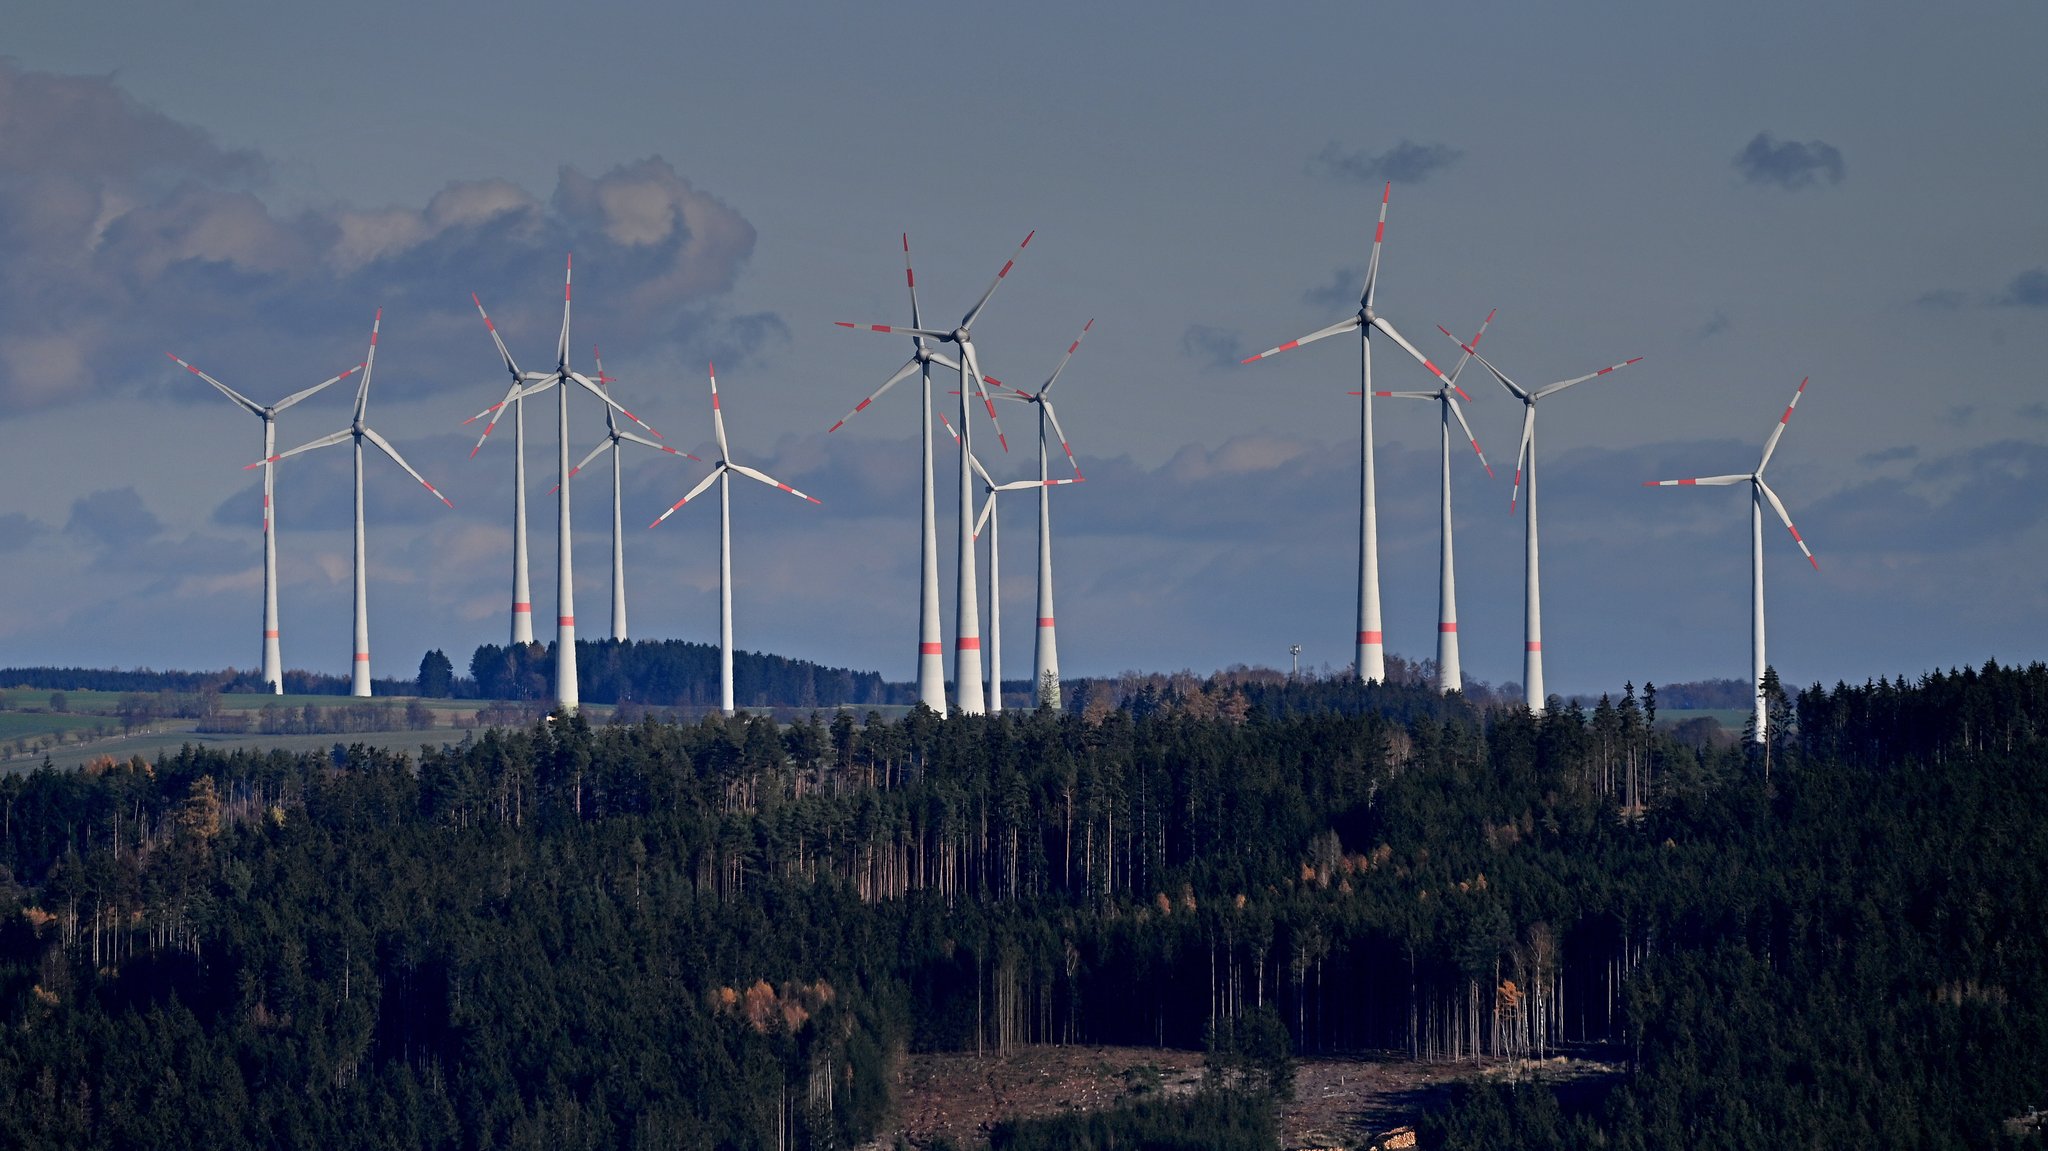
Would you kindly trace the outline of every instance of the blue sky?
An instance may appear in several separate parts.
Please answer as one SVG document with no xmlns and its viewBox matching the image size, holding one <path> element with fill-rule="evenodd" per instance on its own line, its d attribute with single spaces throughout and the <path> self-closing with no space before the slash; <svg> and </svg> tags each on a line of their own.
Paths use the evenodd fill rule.
<svg viewBox="0 0 2048 1151">
<path fill-rule="evenodd" d="M 0 94 L 0 663 L 249 667 L 260 629 L 258 427 L 161 355 L 172 350 L 260 400 L 274 399 L 360 361 L 372 310 L 386 308 L 371 418 L 458 506 L 449 513 L 388 467 L 370 471 L 372 648 L 378 674 L 409 674 L 423 649 L 502 640 L 509 565 L 509 458 L 496 438 L 475 461 L 461 420 L 499 395 L 501 374 L 468 295 L 479 291 L 523 363 L 548 366 L 563 251 L 577 251 L 576 362 L 597 342 L 628 406 L 699 455 L 710 434 L 702 363 L 716 356 L 735 452 L 826 502 L 735 491 L 738 642 L 909 679 L 915 638 L 915 403 L 895 392 L 836 435 L 823 431 L 904 358 L 904 341 L 833 328 L 833 320 L 904 322 L 898 235 L 910 232 L 926 309 L 961 312 L 1028 230 L 1037 236 L 976 331 L 988 371 L 1029 387 L 1090 316 L 1097 323 L 1061 384 L 1061 413 L 1090 482 L 1054 493 L 1063 664 L 1071 675 L 1284 662 L 1294 641 L 1310 667 L 1348 662 L 1356 546 L 1356 356 L 1340 339 L 1246 368 L 1234 360 L 1350 313 L 1382 180 L 1395 181 L 1378 305 L 1431 354 L 1497 306 L 1488 358 L 1527 384 L 1642 355 L 1644 363 L 1546 404 L 1542 423 L 1546 660 L 1553 691 L 1746 671 L 1749 525 L 1741 491 L 1646 491 L 1642 479 L 1746 470 L 1800 377 L 1813 377 L 1770 473 L 1823 565 L 1815 574 L 1775 525 L 1766 534 L 1772 660 L 1793 683 L 2042 657 L 2048 629 L 2048 474 L 2048 235 L 2039 6 L 1862 4 L 1696 7 L 1304 4 L 1255 16 L 1241 6 L 829 6 L 501 5 L 489 16 L 376 3 L 315 11 L 221 3 L 198 15 L 109 4 L 41 6 L 10 16 Z M 1471 421 L 1499 476 L 1453 459 L 1466 674 L 1497 683 L 1520 676 L 1520 521 L 1506 513 L 1518 406 L 1470 374 Z M 348 461 L 339 450 L 288 462 L 278 478 L 286 665 L 341 672 L 348 649 Z M 647 452 L 627 467 L 628 574 L 634 635 L 716 638 L 715 512 L 693 508 L 645 530 L 703 471 Z M 1411 658 L 1434 650 L 1437 430 L 1425 406 L 1377 408 L 1387 642 Z M 608 483 L 577 483 L 578 607 L 588 636 L 608 617 Z M 1028 504 L 1004 537 L 1008 672 L 1026 674 L 1032 565 Z M 552 605 L 552 432 L 530 442 L 538 614 Z M 337 387 L 282 418 L 287 445 L 344 425 L 349 398 Z M 1417 389 L 1427 377 L 1381 352 L 1375 383 Z M 572 414 L 575 458 L 596 442 L 597 413 Z"/>
</svg>

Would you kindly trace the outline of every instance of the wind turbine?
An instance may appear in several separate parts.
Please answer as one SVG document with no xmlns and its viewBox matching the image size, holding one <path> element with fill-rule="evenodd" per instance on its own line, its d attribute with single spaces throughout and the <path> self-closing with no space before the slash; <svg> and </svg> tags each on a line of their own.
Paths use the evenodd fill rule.
<svg viewBox="0 0 2048 1151">
<path fill-rule="evenodd" d="M 1015 397 L 1038 407 L 1039 506 L 1037 623 L 1034 664 L 1034 701 L 1037 706 L 1059 708 L 1061 701 L 1054 610 L 1050 532 L 1049 489 L 1056 484 L 1048 474 L 1048 427 L 1057 436 L 1074 471 L 1074 482 L 1084 479 L 1047 395 L 1093 324 L 1092 317 L 1084 326 L 1046 382 L 1034 393 L 1011 387 Z"/>
<path fill-rule="evenodd" d="M 509 403 L 517 413 L 522 400 L 552 388 L 558 389 L 558 606 L 555 651 L 555 698 L 558 706 L 573 713 L 580 704 L 576 663 L 571 512 L 569 487 L 568 384 L 572 381 L 658 438 L 660 434 L 611 398 L 588 377 L 571 369 L 568 361 L 570 332 L 573 256 L 566 259 L 563 322 L 557 346 L 557 364 L 553 372 L 521 372 L 486 313 L 485 322 L 514 382 L 504 399 L 466 422 L 489 416 L 479 448 Z M 519 586 L 524 577 L 524 525 L 523 440 L 515 452 L 515 583 L 514 624 L 516 642 L 519 608 L 525 594 Z"/>
<path fill-rule="evenodd" d="M 1530 497 L 1526 505 L 1525 556 L 1525 639 L 1524 680 L 1526 705 L 1533 714 L 1542 714 L 1546 705 L 1543 671 L 1535 445 L 1536 402 L 1572 386 L 1599 377 L 1641 361 L 1642 357 L 1635 357 L 1588 374 L 1531 389 L 1524 388 L 1506 376 L 1476 352 L 1476 337 L 1472 344 L 1459 344 L 1525 406 L 1510 506 L 1511 515 L 1526 473 Z M 1446 336 L 1452 335 L 1440 326 Z"/>
<path fill-rule="evenodd" d="M 935 363 L 960 371 L 960 365 L 932 351 L 924 335 L 913 335 L 913 357 L 828 430 L 828 434 L 839 429 L 897 383 L 917 372 L 922 380 L 922 398 L 919 425 L 922 448 L 922 472 L 919 631 L 917 689 L 920 702 L 942 715 L 946 711 L 944 655 L 940 624 L 933 445 L 931 431 L 932 416 L 931 365 Z M 913 330 L 922 326 L 906 233 L 902 237 Z"/>
<path fill-rule="evenodd" d="M 996 411 L 982 382 L 970 329 L 1036 233 L 1028 233 L 1013 256 L 1003 265 L 988 288 L 955 328 L 948 330 L 837 322 L 838 326 L 887 333 L 897 333 L 954 344 L 959 350 L 960 412 L 959 516 L 956 609 L 955 678 L 956 706 L 965 714 L 983 713 L 981 648 L 972 507 L 971 430 L 966 426 L 970 392 L 981 396 L 993 421 Z M 1007 443 L 997 424 L 998 438 L 1007 452 Z"/>
<path fill-rule="evenodd" d="M 1455 382 L 1472 353 L 1465 353 L 1449 378 L 1439 373 L 1440 387 L 1430 391 L 1376 391 L 1378 397 L 1432 400 L 1439 404 L 1441 431 L 1440 578 L 1440 601 L 1437 653 L 1437 689 L 1444 693 L 1462 689 L 1462 679 L 1457 624 L 1450 465 L 1451 453 L 1450 423 L 1454 416 L 1490 478 L 1493 474 L 1458 404 L 1458 399 L 1471 400 Z M 1495 314 L 1492 310 L 1471 342 L 1475 348 Z"/>
<path fill-rule="evenodd" d="M 753 468 L 732 461 L 728 444 L 716 385 L 715 364 L 708 364 L 715 433 L 720 455 L 712 471 L 686 495 L 648 526 L 652 529 L 701 494 L 715 482 L 719 483 L 721 508 L 720 589 L 720 673 L 721 709 L 727 716 L 735 712 L 732 655 L 732 590 L 730 533 L 730 474 L 738 473 L 815 504 L 822 502 Z"/>
<path fill-rule="evenodd" d="M 351 695 L 358 697 L 371 696 L 368 633 L 367 588 L 363 485 L 363 444 L 366 438 L 451 510 L 454 505 L 415 470 L 384 437 L 366 424 L 366 406 L 381 322 L 381 307 L 373 320 L 373 327 L 350 426 L 281 453 L 272 455 L 244 469 L 268 465 L 304 452 L 352 440 L 354 469 L 354 633 Z"/>
<path fill-rule="evenodd" d="M 1808 382 L 1804 377 L 1777 424 L 1769 434 L 1759 463 L 1752 473 L 1652 481 L 1646 481 L 1644 486 L 1730 486 L 1747 482 L 1751 488 L 1752 585 L 1752 683 L 1755 710 L 1754 741 L 1762 744 L 1767 739 L 1767 713 L 1762 684 L 1766 667 L 1762 527 L 1764 502 L 1768 501 L 1814 569 L 1819 570 L 1818 562 L 1792 522 L 1782 501 L 1763 479 L 1763 474 Z"/>
<path fill-rule="evenodd" d="M 1385 680 L 1384 648 L 1379 588 L 1373 436 L 1370 338 L 1377 328 L 1441 380 L 1447 380 L 1443 373 L 1374 308 L 1374 296 L 1391 186 L 1389 181 L 1384 191 L 1369 263 L 1356 315 L 1243 360 L 1248 364 L 1330 336 L 1356 329 L 1360 332 L 1361 433 L 1360 562 L 1355 666 L 1359 679 L 1367 683 Z"/>
<path fill-rule="evenodd" d="M 605 451 L 612 451 L 613 470 L 612 565 L 612 639 L 622 643 L 627 640 L 626 603 L 623 561 L 621 492 L 622 487 L 621 460 L 623 452 L 618 446 L 623 442 L 634 442 L 670 454 L 702 462 L 692 454 L 645 438 L 618 426 L 615 413 L 608 407 L 605 412 L 607 427 L 606 437 L 568 473 L 571 479 Z M 604 373 L 600 350 L 594 347 L 593 354 L 599 384 L 606 387 L 615 380 Z"/>
<path fill-rule="evenodd" d="M 1001 636 L 999 520 L 997 498 L 999 492 L 1033 489 L 1041 491 L 1041 526 L 1043 530 L 1043 494 L 1052 486 L 1083 482 L 1085 478 L 1078 474 L 1070 479 L 1046 479 L 1013 481 L 999 484 L 995 482 L 977 457 L 969 456 L 972 467 L 983 481 L 985 498 L 975 526 L 976 538 L 986 528 L 989 540 L 989 591 L 990 599 L 988 712 L 1001 712 Z M 941 413 L 939 418 L 958 444 L 960 436 Z M 1040 619 L 1041 637 L 1050 620 L 1042 613 Z M 1034 689 L 1034 700 L 1042 704 L 1038 689 Z M 1041 605 L 1046 593 L 1041 583 Z M 1041 564 L 1041 578 L 1048 569 Z"/>
<path fill-rule="evenodd" d="M 259 405 L 172 353 L 166 352 L 168 357 L 211 385 L 230 400 L 262 420 L 264 441 L 263 484 L 264 595 L 263 636 L 261 678 L 274 694 L 283 694 L 274 528 L 274 465 L 269 461 L 275 450 L 275 421 L 278 414 L 361 369 L 365 365 L 359 364 L 319 384 L 291 395 L 267 407 Z"/>
</svg>

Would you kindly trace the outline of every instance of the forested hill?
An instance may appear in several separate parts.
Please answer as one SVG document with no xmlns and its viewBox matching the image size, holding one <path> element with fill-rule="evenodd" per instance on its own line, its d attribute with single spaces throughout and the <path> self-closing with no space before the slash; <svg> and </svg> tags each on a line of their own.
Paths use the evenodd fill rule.
<svg viewBox="0 0 2048 1151">
<path fill-rule="evenodd" d="M 717 706 L 720 701 L 718 646 L 679 640 L 617 641 L 577 640 L 580 696 L 584 701 L 602 704 L 634 703 L 657 708 Z M 735 701 L 753 708 L 903 705 L 916 700 L 910 685 L 886 683 L 878 673 L 831 667 L 772 653 L 734 651 Z M 423 654 L 418 678 L 373 680 L 373 694 L 508 700 L 552 699 L 553 644 L 525 645 L 480 645 L 469 658 L 467 677 L 455 677 L 450 659 L 438 650 Z M 93 690 L 127 692 L 266 692 L 267 688 L 256 671 L 199 672 L 41 667 L 0 668 L 0 685 L 50 690 Z M 287 694 L 348 694 L 348 677 L 289 670 L 283 674 Z"/>
<path fill-rule="evenodd" d="M 795 724 L 713 716 L 695 724 L 554 722 L 399 758 L 357 747 L 308 756 L 207 753 L 0 779 L 0 1147 L 845 1147 L 880 1128 L 898 1051 L 1061 1042 L 1213 1044 L 1221 1060 L 1367 1048 L 1473 1063 L 1602 1043 L 1631 1070 L 1612 1090 L 1564 1108 L 1543 1092 L 1476 1091 L 1430 1121 L 1424 1135 L 1444 1147 L 1988 1147 L 2015 1140 L 2002 1121 L 2048 1103 L 2048 726 L 2048 668 L 1985 669 L 1798 694 L 1765 755 L 1727 744 L 1683 745 L 1654 731 L 1634 696 L 1537 717 L 1405 687 L 1209 682 L 1152 694 L 1141 711 Z M 1145 1131 L 1182 1123 L 1178 1146 L 1207 1146 L 1202 1127 L 1267 1112 L 1206 1106 L 1142 1116 Z M 1243 1093 L 1285 1089 L 1279 1073 L 1219 1078 Z"/>
</svg>

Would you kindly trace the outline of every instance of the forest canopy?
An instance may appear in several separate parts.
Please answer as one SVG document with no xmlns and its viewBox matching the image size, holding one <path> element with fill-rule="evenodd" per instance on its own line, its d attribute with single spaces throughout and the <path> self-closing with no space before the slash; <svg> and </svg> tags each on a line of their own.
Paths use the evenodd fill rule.
<svg viewBox="0 0 2048 1151">
<path fill-rule="evenodd" d="M 30 1147 L 846 1147 L 883 1129 L 902 1052 L 1087 1042 L 1306 1053 L 1369 1050 L 1484 1064 L 1595 1044 L 1628 1067 L 1607 1091 L 1564 1103 L 1530 1090 L 1468 1092 L 1423 1127 L 1436 1146 L 1684 1146 L 1993 1146 L 2020 1139 L 2004 1122 L 2048 1103 L 2048 932 L 2048 669 L 2037 663 L 1797 691 L 1763 752 L 1729 741 L 1682 742 L 1651 723 L 1648 690 L 1537 715 L 1406 685 L 1179 677 L 1077 711 L 774 722 L 754 716 L 601 724 L 566 715 L 400 756 L 342 743 L 318 755 L 204 751 L 0 777 L 0 1146 Z M 1221 1098 L 1102 1122 L 1209 1146 L 1255 1133 L 1286 1084 L 1247 1060 Z M 1093 1137 L 1025 1125 L 1000 1129 L 1005 1147 Z"/>
</svg>

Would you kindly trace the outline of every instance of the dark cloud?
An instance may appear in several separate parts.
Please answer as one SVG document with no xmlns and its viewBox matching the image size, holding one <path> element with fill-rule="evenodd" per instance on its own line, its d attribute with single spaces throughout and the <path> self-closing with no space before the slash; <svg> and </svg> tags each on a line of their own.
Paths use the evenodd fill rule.
<svg viewBox="0 0 2048 1151">
<path fill-rule="evenodd" d="M 1207 324 L 1198 323 L 1187 327 L 1181 341 L 1181 350 L 1185 355 L 1217 367 L 1235 367 L 1247 357 L 1241 336 L 1234 331 Z"/>
<path fill-rule="evenodd" d="M 1839 184 L 1845 177 L 1844 161 L 1840 150 L 1822 140 L 1777 142 L 1768 132 L 1759 132 L 1734 158 L 1732 163 L 1745 182 L 1761 185 L 1774 185 L 1790 190 L 1810 187 L 1823 178 L 1828 184 Z"/>
<path fill-rule="evenodd" d="M 2039 308 L 2048 308 L 2048 268 L 2037 267 L 2023 272 L 2015 277 L 1998 297 L 1997 303 L 2004 306 Z"/>
<path fill-rule="evenodd" d="M 1302 294 L 1305 304 L 1337 311 L 1350 311 L 1356 309 L 1365 273 L 1363 268 L 1345 267 L 1336 270 L 1328 284 L 1307 290 Z"/>
<path fill-rule="evenodd" d="M 2013 492 L 2035 490 L 2048 480 L 2048 445 L 2007 439 L 1917 464 L 1906 478 L 1882 477 L 1848 488 L 1814 504 L 1814 523 L 1828 523 L 1835 550 L 1940 555 L 1994 545 L 2040 525 L 2048 516 L 2048 506 L 2037 500 L 2014 499 Z"/>
<path fill-rule="evenodd" d="M 1724 311 L 1716 310 L 1695 332 L 1695 339 L 1704 340 L 1726 334 L 1732 330 L 1732 321 Z"/>
<path fill-rule="evenodd" d="M 136 489 L 132 486 L 119 489 L 101 490 L 75 500 L 65 530 L 108 548 L 131 547 L 151 541 L 162 532 L 162 523 L 147 507 Z"/>
<path fill-rule="evenodd" d="M 1961 308 L 1968 300 L 1966 293 L 1953 289 L 1935 289 L 1923 293 L 1915 298 L 1913 302 L 1917 306 L 1933 310 L 1955 310 Z"/>
<path fill-rule="evenodd" d="M 1391 148 L 1375 154 L 1363 150 L 1347 151 L 1332 142 L 1308 162 L 1308 169 L 1311 174 L 1329 179 L 1375 185 L 1387 183 L 1420 184 L 1439 171 L 1451 166 L 1463 157 L 1463 151 L 1443 144 L 1422 144 L 1404 138 Z"/>
<path fill-rule="evenodd" d="M 2043 421 L 2048 421 L 2048 405 L 2040 402 L 2031 402 L 2021 406 L 2018 410 L 2018 414 L 2030 420 Z"/>
<path fill-rule="evenodd" d="M 266 171 L 261 156 L 219 148 L 205 133 L 140 105 L 108 78 L 54 76 L 0 61 L 0 415 L 103 394 L 138 378 L 197 395 L 160 353 L 173 346 L 224 379 L 303 376 L 307 346 L 346 348 L 377 306 L 387 308 L 387 337 L 414 336 L 405 370 L 435 384 L 489 374 L 491 351 L 468 295 L 479 290 L 517 357 L 550 356 L 561 319 L 557 304 L 564 252 L 577 257 L 578 349 L 587 334 L 614 345 L 672 347 L 707 340 L 730 357 L 785 334 L 772 314 L 730 318 L 719 305 L 755 246 L 755 230 L 735 209 L 695 186 L 657 155 L 591 175 L 565 165 L 546 201 L 502 179 L 450 184 L 421 206 L 358 210 L 343 206 L 280 215 L 255 195 Z M 136 369 L 151 361 L 166 366 L 153 377 Z"/>
<path fill-rule="evenodd" d="M 0 514 L 0 552 L 18 551 L 24 548 L 49 529 L 44 525 L 23 513 Z"/>
<path fill-rule="evenodd" d="M 1976 405 L 1970 404 L 1950 405 L 1943 413 L 1943 420 L 1954 427 L 1961 428 L 1967 427 L 1973 420 L 1978 410 Z"/>
</svg>

